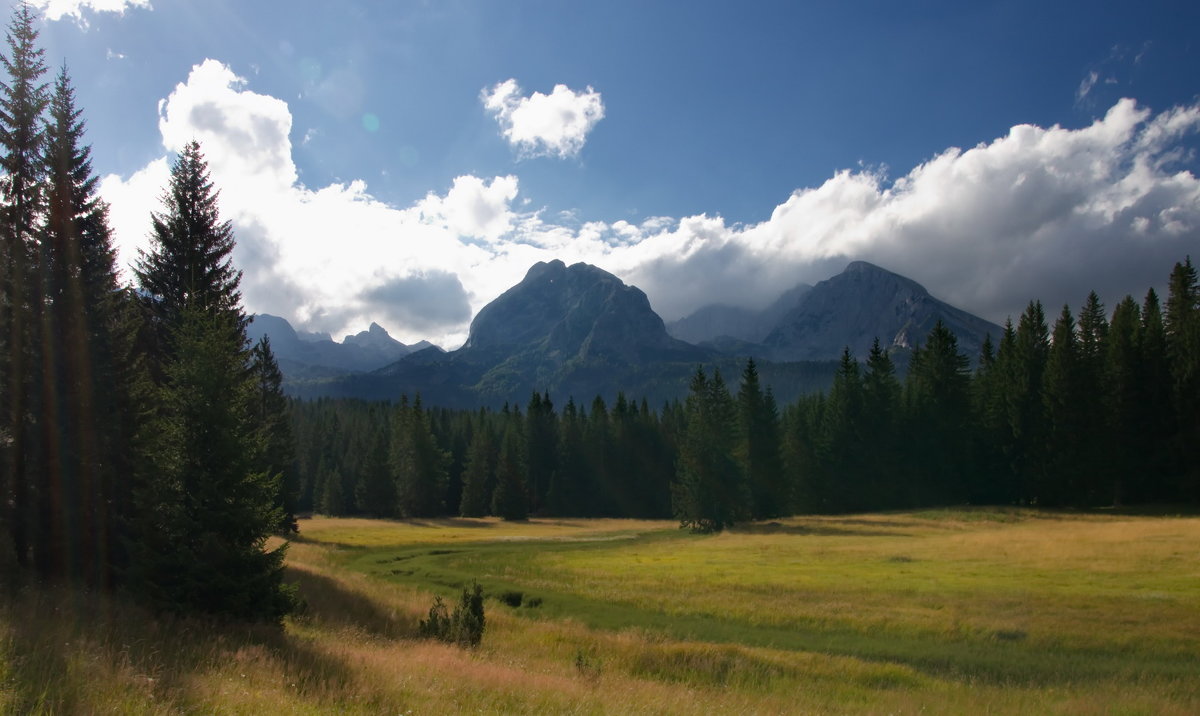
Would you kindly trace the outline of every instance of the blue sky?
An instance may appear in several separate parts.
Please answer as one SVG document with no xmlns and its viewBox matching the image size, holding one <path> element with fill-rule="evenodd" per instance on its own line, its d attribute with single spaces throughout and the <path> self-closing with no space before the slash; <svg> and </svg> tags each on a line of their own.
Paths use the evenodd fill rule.
<svg viewBox="0 0 1200 716">
<path fill-rule="evenodd" d="M 234 0 L 38 0 L 48 63 L 66 61 L 75 80 L 124 259 L 145 244 L 146 227 L 173 151 L 190 138 L 201 139 L 238 235 L 248 309 L 284 315 L 299 326 L 341 335 L 377 320 L 402 340 L 430 339 L 452 347 L 463 339 L 471 316 L 540 259 L 592 262 L 643 288 L 664 318 L 676 318 L 710 301 L 761 306 L 797 282 L 826 279 L 850 260 L 866 259 L 915 278 L 940 297 L 999 322 L 1037 296 L 1053 307 L 1078 304 L 1092 287 L 1108 302 L 1162 283 L 1174 260 L 1200 253 L 1200 199 L 1195 152 L 1200 121 L 1200 10 L 1195 3 L 855 2 L 851 3 L 429 2 Z"/>
</svg>

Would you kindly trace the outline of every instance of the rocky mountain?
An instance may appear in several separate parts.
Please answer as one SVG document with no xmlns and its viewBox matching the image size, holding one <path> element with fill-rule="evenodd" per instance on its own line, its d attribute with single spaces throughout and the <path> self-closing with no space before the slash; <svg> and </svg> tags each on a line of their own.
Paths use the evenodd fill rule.
<svg viewBox="0 0 1200 716">
<path fill-rule="evenodd" d="M 838 356 L 846 345 L 858 359 L 864 359 L 877 336 L 883 346 L 902 351 L 922 342 L 939 319 L 957 336 L 960 350 L 975 361 L 986 334 L 998 341 L 1002 331 L 999 326 L 936 299 L 917 282 L 863 261 L 854 261 L 840 274 L 819 283 L 806 293 L 798 305 L 787 313 L 762 341 L 766 356 L 775 361 L 823 360 Z"/>
<path fill-rule="evenodd" d="M 429 349 L 413 353 L 374 373 L 291 385 L 293 393 L 395 398 L 402 393 L 420 393 L 431 404 L 469 407 L 526 401 L 533 390 L 548 391 L 562 402 L 570 395 L 584 402 L 599 394 L 611 399 L 619 389 L 634 396 L 660 400 L 686 393 L 687 380 L 698 364 L 720 358 L 715 352 L 672 338 L 642 291 L 598 268 L 581 262 L 570 266 L 557 260 L 535 264 L 520 282 L 483 308 L 473 320 L 464 347 L 446 354 Z"/>
<path fill-rule="evenodd" d="M 666 325 L 668 333 L 678 339 L 695 344 L 710 342 L 724 342 L 730 339 L 751 343 L 761 342 L 779 323 L 786 314 L 795 308 L 812 287 L 807 284 L 801 283 L 786 292 L 765 309 L 756 310 L 720 304 L 708 305 L 683 318 Z"/>
<path fill-rule="evenodd" d="M 431 346 L 426 340 L 410 347 L 394 339 L 378 324 L 372 323 L 368 330 L 347 337 L 340 343 L 334 342 L 327 334 L 296 332 L 286 319 L 267 314 L 259 314 L 252 316 L 246 332 L 252 342 L 257 342 L 261 336 L 267 335 L 282 372 L 288 379 L 307 378 L 324 378 L 348 373 L 373 371 L 392 363 L 404 356 Z"/>
</svg>

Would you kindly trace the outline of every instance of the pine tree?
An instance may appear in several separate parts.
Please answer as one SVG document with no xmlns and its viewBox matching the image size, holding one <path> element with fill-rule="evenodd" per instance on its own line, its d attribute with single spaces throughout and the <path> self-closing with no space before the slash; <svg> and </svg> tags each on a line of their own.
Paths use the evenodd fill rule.
<svg viewBox="0 0 1200 716">
<path fill-rule="evenodd" d="M 36 234 L 44 203 L 44 177 L 43 150 L 45 139 L 41 118 L 48 102 L 47 87 L 39 81 L 46 70 L 43 51 L 36 44 L 35 15 L 27 3 L 15 7 L 6 38 L 9 52 L 0 58 L 8 80 L 0 84 L 0 405 L 4 411 L 0 444 L 0 528 L 7 528 L 18 564 L 26 565 L 39 549 L 34 545 L 39 496 L 45 492 L 39 478 L 36 450 L 41 413 L 35 399 L 38 387 L 40 302 L 37 277 Z"/>
<path fill-rule="evenodd" d="M 1139 358 L 1143 399 L 1140 406 L 1139 429 L 1139 440 L 1143 456 L 1143 465 L 1137 482 L 1129 484 L 1129 500 L 1139 502 L 1161 502 L 1176 498 L 1171 481 L 1171 441 L 1176 428 L 1171 391 L 1171 377 L 1164 320 L 1157 294 L 1152 287 L 1146 294 L 1141 311 Z"/>
<path fill-rule="evenodd" d="M 901 389 L 892 360 L 876 338 L 868 355 L 862 383 L 862 404 L 863 434 L 866 441 L 865 469 L 866 507 L 875 508 L 898 505 L 899 501 L 896 487 L 898 454 L 897 436 L 899 413 L 901 406 Z"/>
<path fill-rule="evenodd" d="M 1041 393 L 1046 362 L 1049 350 L 1049 334 L 1042 305 L 1039 301 L 1031 301 L 1019 319 L 1016 331 L 1014 350 L 1004 391 L 1012 440 L 1011 463 L 1021 499 L 1030 500 L 1037 484 L 1041 482 L 1046 469 L 1044 408 Z"/>
<path fill-rule="evenodd" d="M 397 496 L 400 514 L 405 517 L 430 517 L 442 514 L 444 507 L 441 501 L 447 480 L 446 467 L 449 457 L 438 445 L 433 435 L 428 415 L 423 409 L 419 394 L 410 408 L 403 402 L 396 415 L 392 441 L 392 464 L 397 486 Z"/>
<path fill-rule="evenodd" d="M 542 396 L 534 392 L 527 407 L 525 425 L 526 452 L 528 460 L 528 478 L 532 511 L 538 513 L 544 508 L 551 478 L 557 467 L 558 420 L 548 393 Z"/>
<path fill-rule="evenodd" d="M 260 448 L 254 470 L 279 476 L 280 489 L 274 501 L 283 516 L 279 529 L 285 532 L 297 532 L 296 514 L 298 510 L 299 487 L 293 466 L 295 450 L 287 402 L 282 386 L 283 377 L 270 346 L 269 339 L 265 334 L 251 351 L 251 371 L 255 386 L 254 417 L 258 426 Z"/>
<path fill-rule="evenodd" d="M 1196 460 L 1196 446 L 1200 444 L 1200 282 L 1189 255 L 1183 263 L 1176 263 L 1169 278 L 1168 295 L 1164 320 L 1168 358 L 1170 367 L 1176 426 L 1174 449 L 1176 469 L 1183 480 L 1182 488 L 1183 498 L 1200 503 L 1200 460 Z"/>
<path fill-rule="evenodd" d="M 107 206 L 96 196 L 98 180 L 91 171 L 90 148 L 82 144 L 84 127 L 65 68 L 56 81 L 45 132 L 46 209 L 39 237 L 42 303 L 42 404 L 45 484 L 41 522 L 46 559 L 39 560 L 43 573 L 84 579 L 92 584 L 111 582 L 118 515 L 112 512 L 124 476 L 130 471 L 132 446 L 123 427 L 129 424 L 128 386 L 119 379 L 121 370 L 116 364 L 121 350 L 121 294 L 117 289 L 115 254 L 107 221 Z"/>
<path fill-rule="evenodd" d="M 474 437 L 468 449 L 468 455 L 463 474 L 463 486 L 459 514 L 464 517 L 481 517 L 489 513 L 491 492 L 488 488 L 495 480 L 495 468 L 498 455 L 494 436 L 490 427 L 483 422 L 474 433 Z"/>
<path fill-rule="evenodd" d="M 1079 316 L 1079 366 L 1083 391 L 1081 411 L 1086 417 L 1084 427 L 1079 438 L 1083 444 L 1081 473 L 1083 481 L 1080 486 L 1083 504 L 1094 505 L 1109 504 L 1111 493 L 1108 487 L 1112 468 L 1110 453 L 1112 449 L 1111 424 L 1107 417 L 1108 391 L 1107 375 L 1108 325 L 1105 308 L 1093 290 L 1088 296 Z"/>
<path fill-rule="evenodd" d="M 139 592 L 159 607 L 180 612 L 199 611 L 246 619 L 277 620 L 291 605 L 291 596 L 282 585 L 283 548 L 265 552 L 265 540 L 281 524 L 282 514 L 274 505 L 280 489 L 276 477 L 254 469 L 261 428 L 254 418 L 258 399 L 237 286 L 241 276 L 231 264 L 233 238 L 229 223 L 220 221 L 213 188 L 197 144 L 192 142 L 174 164 L 163 214 L 155 214 L 151 253 L 141 255 L 136 272 L 153 322 L 155 375 L 162 398 L 154 427 L 160 435 L 149 458 L 157 474 L 137 487 L 134 504 L 137 523 L 131 546 L 131 580 Z"/>
<path fill-rule="evenodd" d="M 837 512 L 861 509 L 865 498 L 864 489 L 865 475 L 863 389 L 858 363 L 845 346 L 827 401 L 822 426 L 822 467 L 826 491 L 822 498 L 823 510 Z"/>
<path fill-rule="evenodd" d="M 1140 470 L 1140 462 L 1143 457 L 1140 436 L 1140 420 L 1144 395 L 1141 377 L 1140 355 L 1141 351 L 1141 319 L 1138 305 L 1131 296 L 1126 296 L 1114 310 L 1108 334 L 1106 369 L 1106 380 L 1108 387 L 1106 413 L 1110 422 L 1111 450 L 1109 457 L 1112 467 L 1106 491 L 1112 505 L 1123 505 L 1127 497 L 1127 485 L 1130 478 Z"/>
<path fill-rule="evenodd" d="M 140 486 L 138 515 L 139 525 L 131 563 L 131 580 L 136 590 L 158 608 L 181 613 L 198 612 L 249 620 L 276 621 L 291 609 L 293 598 L 282 582 L 285 545 L 268 552 L 265 542 L 281 521 L 280 511 L 273 505 L 279 488 L 273 475 L 253 471 L 255 425 L 249 407 L 254 398 L 254 385 L 248 373 L 242 328 L 222 316 L 186 306 L 171 336 L 174 359 L 166 364 L 161 398 L 163 409 L 156 479 Z"/>
<path fill-rule="evenodd" d="M 530 514 L 521 436 L 511 419 L 506 428 L 501 445 L 496 468 L 496 486 L 492 499 L 492 512 L 503 519 L 513 521 L 526 520 Z"/>
<path fill-rule="evenodd" d="M 687 416 L 687 431 L 680 450 L 676 482 L 672 488 L 672 508 L 681 525 L 697 532 L 720 531 L 749 516 L 750 495 L 744 472 L 734 454 L 736 443 L 736 407 L 718 370 L 710 380 L 700 368 L 692 380 L 686 406 Z"/>
<path fill-rule="evenodd" d="M 774 518 L 785 514 L 790 506 L 783 471 L 779 418 L 773 397 L 762 392 L 755 362 L 751 358 L 744 369 L 737 397 L 739 431 L 737 453 L 750 486 L 751 498 L 751 514 L 754 519 Z"/>
<path fill-rule="evenodd" d="M 959 352 L 955 335 L 939 319 L 910 365 L 906 388 L 908 395 L 909 423 L 912 427 L 911 445 L 915 452 L 913 463 L 919 470 L 914 476 L 915 504 L 954 503 L 964 501 L 966 489 L 964 478 L 969 467 L 969 451 L 971 424 L 968 358 Z"/>
<path fill-rule="evenodd" d="M 140 251 L 134 270 L 140 286 L 152 299 L 148 305 L 160 342 L 165 332 L 178 325 L 184 308 L 196 307 L 214 314 L 221 314 L 243 326 L 246 320 L 241 308 L 239 288 L 242 273 L 234 268 L 231 255 L 234 247 L 234 237 L 231 223 L 220 219 L 218 204 L 219 193 L 211 181 L 207 165 L 197 141 L 187 144 L 172 166 L 169 186 L 162 198 L 164 212 L 152 214 L 152 250 L 148 253 Z"/>
<path fill-rule="evenodd" d="M 1064 305 L 1062 312 L 1055 324 L 1043 380 L 1042 394 L 1046 429 L 1046 467 L 1033 493 L 1039 505 L 1060 506 L 1078 501 L 1084 490 L 1085 445 L 1083 438 L 1087 422 L 1084 377 L 1074 318 L 1068 306 Z"/>
</svg>

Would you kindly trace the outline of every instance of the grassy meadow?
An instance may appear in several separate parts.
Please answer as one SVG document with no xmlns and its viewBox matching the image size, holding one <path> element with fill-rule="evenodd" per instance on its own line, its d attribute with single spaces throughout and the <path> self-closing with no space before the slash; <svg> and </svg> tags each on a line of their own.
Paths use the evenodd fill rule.
<svg viewBox="0 0 1200 716">
<path fill-rule="evenodd" d="M 317 518 L 305 520 L 289 551 L 289 579 L 297 584 L 306 606 L 279 629 L 219 626 L 199 620 L 158 618 L 113 598 L 10 585 L 0 603 L 0 711 L 15 713 L 686 713 L 923 712 L 1200 713 L 1200 518 L 1125 516 L 982 509 L 787 519 L 706 536 L 689 534 L 664 521 L 552 519 L 516 523 L 468 519 L 399 522 Z M 437 593 L 450 600 L 476 579 L 486 588 L 488 623 L 482 646 L 473 651 L 417 639 L 417 625 Z"/>
</svg>

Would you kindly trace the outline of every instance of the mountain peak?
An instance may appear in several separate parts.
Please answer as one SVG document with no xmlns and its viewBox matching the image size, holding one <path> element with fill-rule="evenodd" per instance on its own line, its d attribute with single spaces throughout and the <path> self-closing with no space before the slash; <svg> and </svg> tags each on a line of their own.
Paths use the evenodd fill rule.
<svg viewBox="0 0 1200 716">
<path fill-rule="evenodd" d="M 472 322 L 464 350 L 498 350 L 515 354 L 537 349 L 554 360 L 601 355 L 615 356 L 636 363 L 643 354 L 677 351 L 687 352 L 691 347 L 669 338 L 660 318 L 653 311 L 645 294 L 638 288 L 624 284 L 619 278 L 595 266 L 581 262 L 567 266 L 560 260 L 536 263 L 521 281 L 483 308 Z"/>
</svg>

